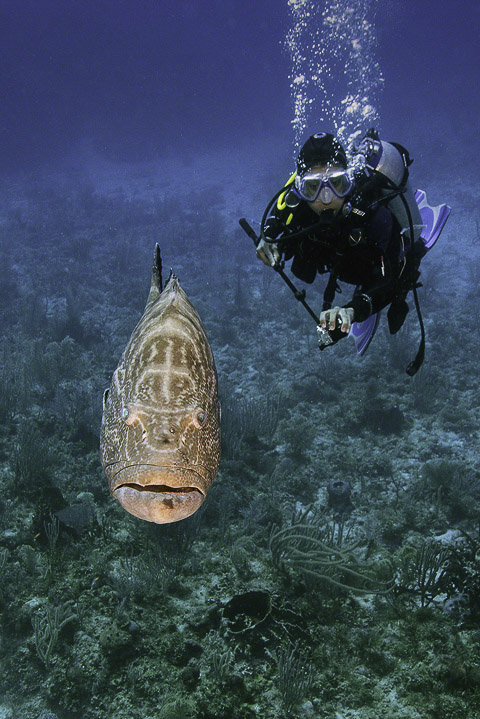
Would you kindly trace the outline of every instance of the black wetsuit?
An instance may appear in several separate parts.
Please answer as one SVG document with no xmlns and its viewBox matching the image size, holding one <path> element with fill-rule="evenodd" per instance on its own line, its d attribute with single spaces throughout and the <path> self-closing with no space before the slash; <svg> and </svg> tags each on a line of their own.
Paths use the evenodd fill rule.
<svg viewBox="0 0 480 719">
<path fill-rule="evenodd" d="M 355 285 L 353 296 L 343 307 L 353 307 L 355 321 L 360 322 L 393 302 L 392 310 L 401 305 L 405 308 L 405 296 L 418 277 L 417 267 L 420 257 L 412 257 L 407 236 L 405 247 L 399 223 L 387 206 L 380 204 L 373 208 L 374 197 L 362 198 L 358 196 L 352 199 L 353 209 L 345 216 L 340 212 L 334 216 L 332 211 L 327 211 L 317 216 L 306 201 L 302 201 L 294 208 L 285 207 L 279 210 L 277 206 L 273 215 L 268 218 L 265 227 L 265 237 L 275 240 L 286 261 L 293 258 L 291 268 L 294 275 L 308 283 L 312 283 L 317 274 L 330 273 L 330 279 L 325 293 L 323 309 L 329 309 L 333 303 L 337 280 Z M 312 230 L 296 238 L 288 239 L 289 234 L 297 233 L 311 226 Z M 390 322 L 390 331 L 396 331 L 400 327 L 391 328 L 399 323 Z M 409 307 L 402 311 L 401 326 Z M 396 313 L 391 311 L 388 315 L 393 317 Z"/>
</svg>

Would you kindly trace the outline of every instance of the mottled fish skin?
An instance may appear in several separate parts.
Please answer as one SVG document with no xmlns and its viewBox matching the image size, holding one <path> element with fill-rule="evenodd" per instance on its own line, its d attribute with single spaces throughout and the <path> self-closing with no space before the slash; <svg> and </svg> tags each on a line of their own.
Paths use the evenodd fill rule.
<svg viewBox="0 0 480 719">
<path fill-rule="evenodd" d="M 154 264 L 151 290 L 143 316 L 134 330 L 112 379 L 110 388 L 105 394 L 101 433 L 101 451 L 102 463 L 112 494 L 128 512 L 144 520 L 162 524 L 181 520 L 191 515 L 201 506 L 218 470 L 220 458 L 220 409 L 217 390 L 217 378 L 213 355 L 200 318 L 175 276 L 171 277 L 162 292 L 158 264 Z"/>
</svg>

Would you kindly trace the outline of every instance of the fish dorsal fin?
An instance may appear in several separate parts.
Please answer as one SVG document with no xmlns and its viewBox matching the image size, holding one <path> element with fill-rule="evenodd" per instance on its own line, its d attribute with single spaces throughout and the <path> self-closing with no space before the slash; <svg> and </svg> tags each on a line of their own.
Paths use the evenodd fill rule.
<svg viewBox="0 0 480 719">
<path fill-rule="evenodd" d="M 147 307 L 151 306 L 159 297 L 163 290 L 162 277 L 162 263 L 160 249 L 158 242 L 155 247 L 154 256 L 154 260 L 152 270 L 152 278 L 150 290 L 147 302 Z"/>
</svg>

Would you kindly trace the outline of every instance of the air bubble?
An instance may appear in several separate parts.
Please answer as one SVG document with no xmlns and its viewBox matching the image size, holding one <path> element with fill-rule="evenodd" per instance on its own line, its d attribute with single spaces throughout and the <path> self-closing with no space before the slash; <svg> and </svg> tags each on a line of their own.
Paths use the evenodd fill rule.
<svg viewBox="0 0 480 719">
<path fill-rule="evenodd" d="M 380 0 L 332 0 L 326 3 L 320 3 L 316 0 L 289 0 L 292 23 L 285 39 L 285 46 L 291 56 L 290 85 L 294 116 L 291 122 L 294 132 L 294 151 L 296 155 L 307 136 L 322 127 L 336 134 L 343 143 L 357 130 L 364 132 L 372 125 L 378 126 L 379 118 L 377 107 L 378 97 L 383 81 L 382 73 L 375 56 L 377 42 L 373 17 Z"/>
</svg>

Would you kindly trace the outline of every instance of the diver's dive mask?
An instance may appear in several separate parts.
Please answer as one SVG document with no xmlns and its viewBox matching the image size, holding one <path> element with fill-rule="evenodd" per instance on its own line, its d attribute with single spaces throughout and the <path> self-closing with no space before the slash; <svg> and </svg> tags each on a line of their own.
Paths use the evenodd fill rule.
<svg viewBox="0 0 480 719">
<path fill-rule="evenodd" d="M 314 202 L 319 198 L 324 204 L 328 204 L 333 201 L 334 196 L 341 198 L 347 196 L 353 187 L 353 182 L 347 170 L 334 168 L 326 171 L 316 172 L 310 171 L 301 176 L 297 175 L 294 181 L 295 192 L 304 200 L 308 202 Z"/>
</svg>

